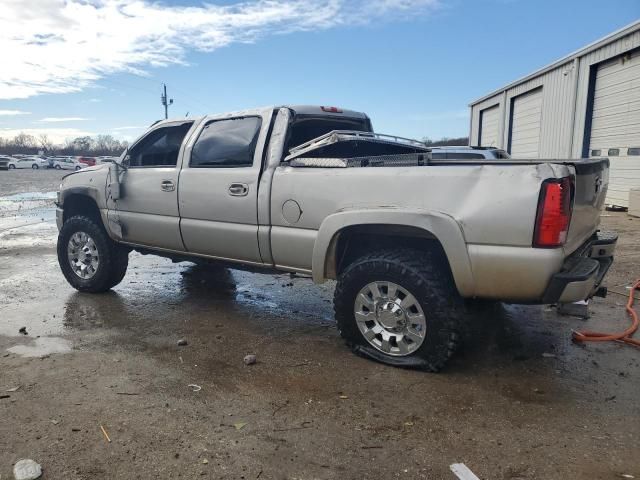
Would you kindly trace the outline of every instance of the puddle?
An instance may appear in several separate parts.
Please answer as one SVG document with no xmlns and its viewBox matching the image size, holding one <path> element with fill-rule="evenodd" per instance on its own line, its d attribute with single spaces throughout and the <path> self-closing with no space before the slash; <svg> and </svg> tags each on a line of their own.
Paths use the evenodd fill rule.
<svg viewBox="0 0 640 480">
<path fill-rule="evenodd" d="M 25 227 L 42 223 L 48 223 L 55 224 L 55 206 L 56 192 L 28 192 L 30 193 L 17 194 L 8 196 L 0 197 L 0 234 L 7 232 L 13 229 Z M 5 240 L 0 236 L 0 246 L 4 246 Z"/>
<path fill-rule="evenodd" d="M 32 218 L 30 223 L 28 218 L 19 218 L 14 221 L 8 222 L 2 221 L 8 219 L 0 219 L 0 249 L 34 247 L 42 246 L 51 247 L 55 246 L 58 231 L 53 218 L 49 221 L 43 219 L 34 224 Z M 9 228 L 2 228 L 11 223 L 13 226 Z"/>
<path fill-rule="evenodd" d="M 17 211 L 34 209 L 53 205 L 53 203 L 56 199 L 56 192 L 31 192 L 25 193 L 0 197 L 0 214 Z"/>
<path fill-rule="evenodd" d="M 41 337 L 35 339 L 29 344 L 16 345 L 7 349 L 7 351 L 23 357 L 42 357 L 53 354 L 67 353 L 71 351 L 71 342 L 65 339 L 58 337 Z"/>
</svg>

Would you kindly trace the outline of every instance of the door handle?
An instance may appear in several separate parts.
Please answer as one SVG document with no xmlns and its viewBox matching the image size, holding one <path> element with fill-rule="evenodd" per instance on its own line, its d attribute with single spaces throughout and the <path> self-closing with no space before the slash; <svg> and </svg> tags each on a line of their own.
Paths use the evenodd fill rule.
<svg viewBox="0 0 640 480">
<path fill-rule="evenodd" d="M 174 191 L 175 189 L 175 184 L 173 181 L 167 180 L 163 180 L 161 183 L 161 190 L 168 192 Z"/>
<path fill-rule="evenodd" d="M 232 183 L 229 187 L 228 191 L 230 195 L 235 196 L 245 196 L 248 194 L 249 188 L 247 184 L 241 183 Z"/>
</svg>

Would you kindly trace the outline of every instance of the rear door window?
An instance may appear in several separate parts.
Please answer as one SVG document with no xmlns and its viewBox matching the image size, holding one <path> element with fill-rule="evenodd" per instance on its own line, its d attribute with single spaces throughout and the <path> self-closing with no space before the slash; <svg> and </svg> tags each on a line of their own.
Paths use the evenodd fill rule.
<svg viewBox="0 0 640 480">
<path fill-rule="evenodd" d="M 237 118 L 211 121 L 204 127 L 192 149 L 190 167 L 201 168 L 205 167 L 216 168 L 249 167 L 253 165 L 253 161 L 262 121 L 261 117 L 243 117 Z"/>
</svg>

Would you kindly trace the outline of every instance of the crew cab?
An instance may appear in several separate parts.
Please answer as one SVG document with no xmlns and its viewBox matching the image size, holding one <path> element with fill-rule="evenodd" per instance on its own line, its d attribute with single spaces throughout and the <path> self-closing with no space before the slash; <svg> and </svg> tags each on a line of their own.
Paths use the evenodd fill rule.
<svg viewBox="0 0 640 480">
<path fill-rule="evenodd" d="M 617 235 L 599 231 L 598 224 L 608 184 L 608 160 L 437 159 L 422 142 L 374 133 L 367 114 L 332 107 L 284 106 L 255 109 L 191 119 L 166 120 L 155 124 L 112 163 L 87 168 L 64 177 L 57 199 L 58 261 L 65 278 L 74 288 L 86 292 L 102 292 L 116 286 L 125 276 L 130 250 L 170 257 L 175 261 L 212 262 L 260 272 L 296 272 L 310 275 L 316 283 L 337 279 L 334 298 L 335 315 L 340 333 L 355 352 L 392 365 L 439 370 L 456 349 L 466 323 L 474 320 L 467 313 L 465 299 L 489 299 L 514 303 L 542 304 L 577 301 L 604 294 L 603 279 L 612 262 Z"/>
</svg>

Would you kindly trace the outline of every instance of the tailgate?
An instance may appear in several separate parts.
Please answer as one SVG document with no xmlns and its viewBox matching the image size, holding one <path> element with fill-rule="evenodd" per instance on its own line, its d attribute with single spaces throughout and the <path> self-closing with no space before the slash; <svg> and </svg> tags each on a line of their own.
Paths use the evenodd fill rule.
<svg viewBox="0 0 640 480">
<path fill-rule="evenodd" d="M 601 158 L 562 163 L 571 164 L 575 169 L 575 181 L 574 204 L 572 216 L 565 248 L 567 253 L 571 253 L 596 231 L 600 221 L 600 216 L 605 200 L 609 179 L 609 160 L 605 158 Z"/>
</svg>

